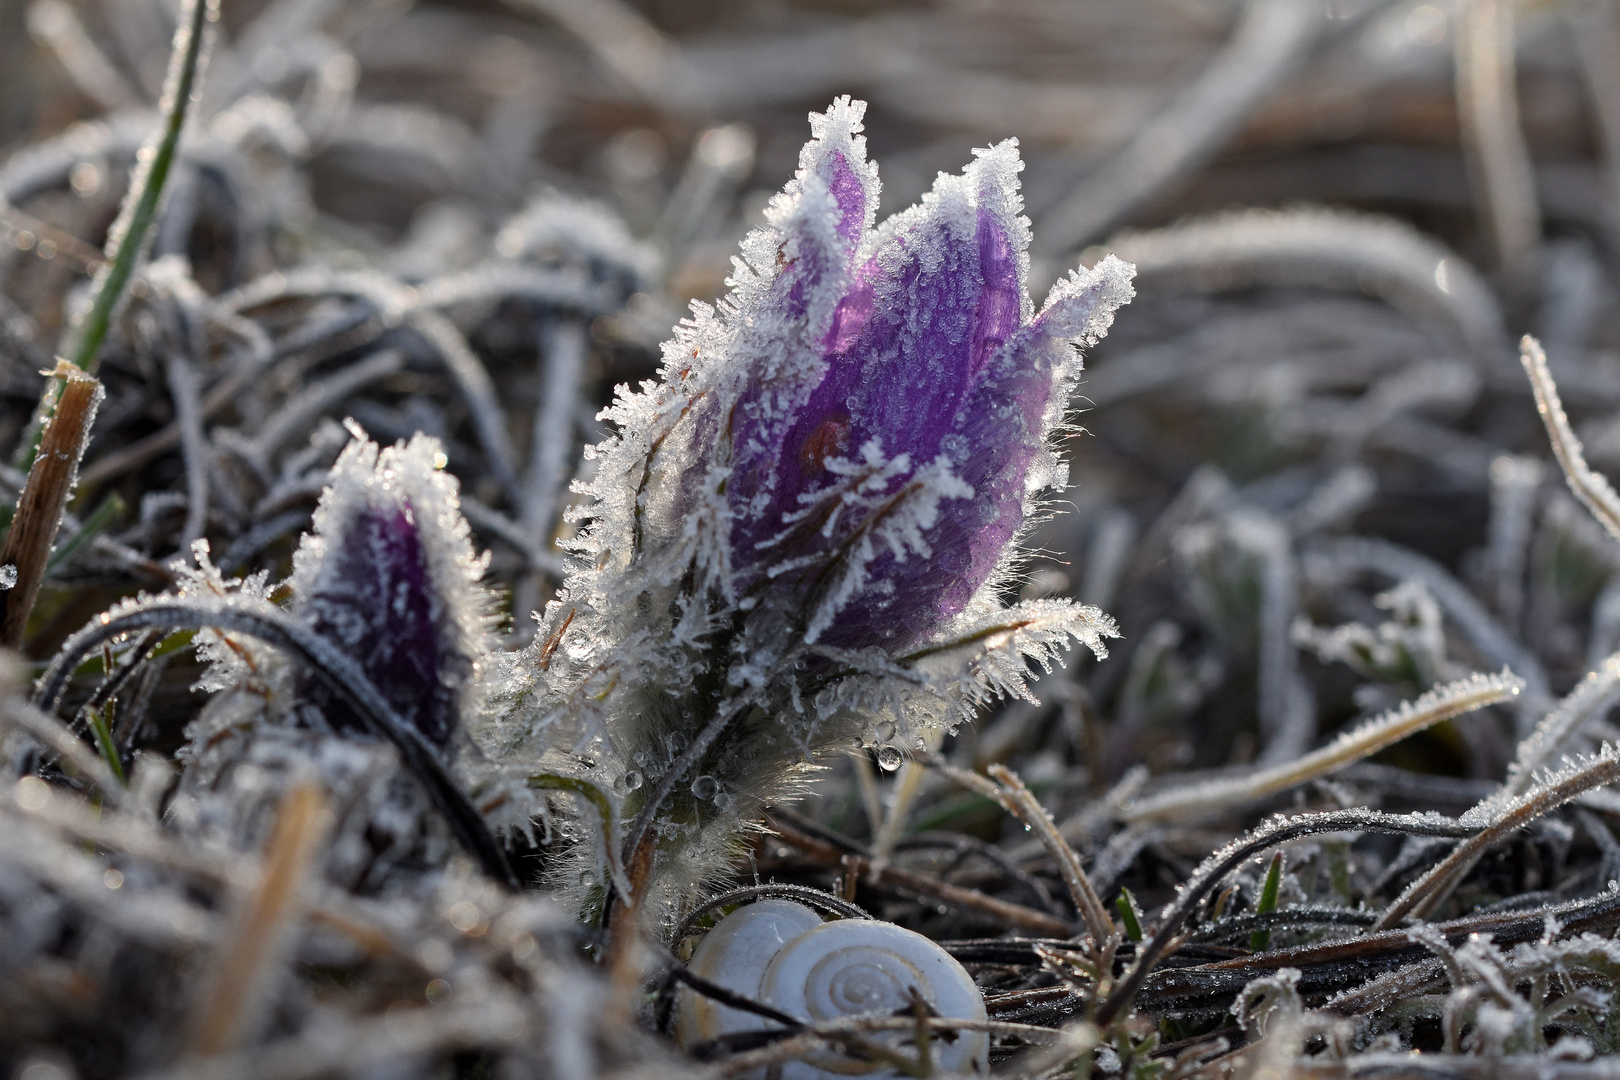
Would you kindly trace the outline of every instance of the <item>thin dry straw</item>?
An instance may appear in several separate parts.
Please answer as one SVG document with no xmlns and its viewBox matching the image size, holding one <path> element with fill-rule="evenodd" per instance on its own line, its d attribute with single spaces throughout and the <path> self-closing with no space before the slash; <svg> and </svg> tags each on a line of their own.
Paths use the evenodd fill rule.
<svg viewBox="0 0 1620 1080">
<path fill-rule="evenodd" d="M 1044 911 L 996 898 L 974 889 L 953 884 L 934 876 L 899 869 L 893 866 L 878 867 L 865 857 L 803 832 L 788 823 L 784 816 L 767 820 L 770 827 L 792 846 L 822 858 L 831 865 L 839 866 L 849 873 L 874 877 L 878 886 L 931 898 L 950 906 L 983 913 L 1002 924 L 1044 936 L 1069 938 L 1081 930 L 1075 924 Z"/>
<path fill-rule="evenodd" d="M 549 324 L 540 337 L 542 395 L 531 438 L 531 462 L 521 519 L 523 527 L 538 539 L 549 536 L 556 520 L 561 493 L 566 489 L 574 444 L 575 418 L 581 398 L 588 345 L 585 326 L 576 319 Z"/>
<path fill-rule="evenodd" d="M 1337 738 L 1328 745 L 1295 761 L 1245 775 L 1180 788 L 1124 805 L 1118 816 L 1128 822 L 1183 818 L 1192 815 L 1202 815 L 1271 795 L 1336 771 L 1439 722 L 1517 696 L 1524 686 L 1523 680 L 1505 672 L 1498 675 L 1475 674 L 1430 691 Z"/>
<path fill-rule="evenodd" d="M 767 1047 L 736 1054 L 714 1064 L 712 1075 L 725 1078 L 746 1076 L 773 1065 L 799 1061 L 830 1044 L 854 1050 L 855 1056 L 848 1066 L 870 1065 L 872 1045 L 858 1038 L 864 1034 L 891 1031 L 914 1032 L 920 1022 L 912 1017 L 868 1016 L 841 1017 L 803 1026 L 788 1037 Z M 920 1021 L 929 1031 L 944 1034 L 961 1031 L 983 1032 L 1000 1037 L 1014 1037 L 1028 1043 L 1043 1045 L 1063 1042 L 1063 1032 L 1051 1028 L 1001 1021 L 980 1021 L 934 1016 Z M 944 1076 L 932 1070 L 910 1073 L 917 1076 Z"/>
<path fill-rule="evenodd" d="M 1490 471 L 1491 511 L 1488 528 L 1487 557 L 1497 610 L 1509 628 L 1518 626 L 1523 606 L 1525 564 L 1533 531 L 1533 518 L 1537 503 L 1536 496 L 1543 478 L 1544 468 L 1541 459 L 1504 454 L 1493 460 Z"/>
<path fill-rule="evenodd" d="M 1034 235 L 1045 251 L 1066 251 L 1082 246 L 1128 218 L 1131 212 L 1164 192 L 1173 181 L 1206 163 L 1237 130 L 1256 106 L 1263 102 L 1309 52 L 1327 23 L 1320 5 L 1309 0 L 1249 0 L 1233 37 L 1197 80 L 1182 90 L 1170 107 L 1146 126 L 1121 152 L 1090 176 L 1065 201 L 1042 217 Z"/>
<path fill-rule="evenodd" d="M 1588 791 L 1620 780 L 1620 751 L 1606 745 L 1602 754 L 1514 800 L 1498 810 L 1495 817 L 1457 847 L 1448 857 L 1410 885 L 1380 916 L 1374 930 L 1388 929 L 1407 916 L 1423 917 L 1444 899 L 1484 852 L 1510 833 Z"/>
<path fill-rule="evenodd" d="M 1207 858 L 1178 892 L 1176 900 L 1161 918 L 1152 938 L 1141 947 L 1137 960 L 1100 1007 L 1093 1020 L 1104 1029 L 1128 1007 L 1144 979 L 1169 948 L 1184 922 L 1226 875 L 1256 854 L 1303 836 L 1353 831 L 1416 836 L 1464 837 L 1473 835 L 1478 828 L 1437 815 L 1415 814 L 1396 815 L 1360 808 L 1316 814 L 1273 818 Z"/>
<path fill-rule="evenodd" d="M 30 6 L 27 21 L 30 34 L 51 49 L 78 87 L 109 112 L 123 110 L 142 97 L 96 46 L 72 7 L 63 0 L 39 0 Z"/>
<path fill-rule="evenodd" d="M 1307 555 L 1323 557 L 1333 569 L 1342 572 L 1372 572 L 1398 582 L 1407 578 L 1419 581 L 1472 644 L 1489 659 L 1508 668 L 1524 681 L 1519 720 L 1526 735 L 1536 722 L 1534 714 L 1551 702 L 1545 670 L 1538 657 L 1505 631 L 1465 587 L 1441 565 L 1420 554 L 1383 540 L 1360 537 L 1314 540 L 1306 549 Z"/>
<path fill-rule="evenodd" d="M 193 542 L 202 537 L 206 528 L 209 498 L 209 446 L 202 427 L 196 373 L 185 354 L 177 349 L 169 358 L 167 364 L 168 382 L 175 407 L 176 419 L 180 427 L 187 488 L 187 511 L 179 546 L 181 554 L 190 552 Z"/>
<path fill-rule="evenodd" d="M 1034 831 L 1058 866 L 1066 885 L 1092 936 L 1095 950 L 1106 950 L 1117 933 L 1104 905 L 1091 883 L 1075 850 L 1060 835 L 1053 820 L 1033 794 L 1015 773 L 997 762 L 989 766 L 988 773 L 999 784 L 1003 794 L 999 801 Z"/>
<path fill-rule="evenodd" d="M 13 812 L 28 822 L 77 839 L 79 850 L 87 846 L 117 852 L 206 881 L 224 884 L 250 891 L 260 879 L 258 861 L 230 851 L 221 852 L 204 845 L 188 845 L 157 822 L 135 813 L 107 813 L 107 806 L 93 807 L 81 798 L 67 797 L 60 787 L 50 787 L 45 804 L 25 807 L 0 806 L 0 811 Z M 335 886 L 327 886 L 318 879 L 310 882 L 309 916 L 346 935 L 368 950 L 410 957 L 417 942 L 379 918 L 376 910 Z M 55 738 L 79 742 L 58 723 Z M 47 727 L 55 722 L 36 710 L 30 710 L 36 723 L 43 721 Z M 125 809 L 131 797 L 119 792 L 120 801 L 107 804 Z M 99 760 L 78 742 L 80 752 L 99 765 Z M 14 830 L 0 830 L 0 836 L 11 836 Z"/>
<path fill-rule="evenodd" d="M 1259 673 L 1258 719 L 1264 744 L 1259 764 L 1296 760 L 1314 740 L 1317 725 L 1313 699 L 1299 675 L 1297 653 L 1289 634 L 1297 613 L 1299 598 L 1292 538 L 1280 521 L 1268 515 L 1251 512 L 1231 515 L 1229 527 L 1231 538 L 1260 562 Z"/>
<path fill-rule="evenodd" d="M 1566 5 L 1562 11 L 1571 24 L 1571 35 L 1582 75 L 1587 85 L 1589 102 L 1595 117 L 1608 193 L 1604 203 L 1604 223 L 1611 249 L 1620 249 L 1620 14 L 1611 4 L 1596 2 Z"/>
<path fill-rule="evenodd" d="M 489 372 L 455 325 L 445 315 L 421 301 L 421 294 L 379 273 L 368 271 L 334 271 L 317 267 L 290 274 L 270 274 L 220 301 L 221 308 L 233 313 L 292 297 L 340 294 L 361 297 L 374 305 L 386 324 L 406 323 L 442 363 L 466 403 L 489 470 L 515 505 L 522 500 L 504 415 Z"/>
<path fill-rule="evenodd" d="M 1464 0 L 1455 39 L 1457 94 L 1463 144 L 1469 155 L 1471 172 L 1480 194 L 1497 260 L 1506 278 L 1518 285 L 1526 287 L 1539 259 L 1540 224 L 1533 165 L 1520 127 L 1516 93 L 1514 13 L 1510 0 Z"/>
<path fill-rule="evenodd" d="M 701 75 L 684 57 L 677 46 L 639 12 L 622 0 L 506 0 L 509 6 L 548 17 L 578 37 L 613 74 L 657 108 L 703 112 L 708 95 Z"/>
<path fill-rule="evenodd" d="M 405 364 L 405 356 L 400 350 L 391 348 L 378 351 L 365 359 L 347 366 L 324 379 L 309 383 L 266 419 L 259 431 L 243 449 L 256 469 L 269 476 L 271 459 L 278 450 L 324 415 L 360 390 L 401 370 Z"/>
<path fill-rule="evenodd" d="M 1242 210 L 1199 218 L 1161 230 L 1118 235 L 1109 242 L 1116 255 L 1136 265 L 1139 289 L 1159 276 L 1188 277 L 1204 289 L 1232 290 L 1260 284 L 1294 287 L 1305 285 L 1368 293 L 1417 315 L 1442 315 L 1461 338 L 1489 358 L 1502 350 L 1505 333 L 1499 306 L 1488 285 L 1464 259 L 1397 218 L 1314 207 L 1281 210 Z"/>
<path fill-rule="evenodd" d="M 1050 816 L 1031 792 L 1012 771 L 996 763 L 989 767 L 993 781 L 936 759 L 928 761 L 929 765 L 962 786 L 995 802 L 1031 829 L 1061 873 L 1075 905 L 1092 937 L 1095 949 L 1104 950 L 1116 934 L 1111 918 L 1085 872 L 1077 853 L 1060 834 Z"/>
<path fill-rule="evenodd" d="M 316 1080 L 323 1077 L 363 1074 L 387 1075 L 400 1068 L 400 1062 L 417 1060 L 426 1055 L 483 1048 L 500 1049 L 511 1047 L 534 1024 L 533 1004 L 497 987 L 490 987 L 470 1003 L 449 1002 L 439 1006 L 390 1010 L 384 1015 L 345 1023 L 337 1039 L 331 1026 L 316 1023 L 296 1034 L 202 1060 L 191 1059 L 161 1072 L 146 1073 L 142 1080 Z"/>
<path fill-rule="evenodd" d="M 1546 765 L 1586 722 L 1606 711 L 1620 695 L 1620 652 L 1607 658 L 1584 678 L 1520 745 L 1502 789 L 1507 794 L 1520 795 L 1530 787 L 1536 770 Z"/>
</svg>

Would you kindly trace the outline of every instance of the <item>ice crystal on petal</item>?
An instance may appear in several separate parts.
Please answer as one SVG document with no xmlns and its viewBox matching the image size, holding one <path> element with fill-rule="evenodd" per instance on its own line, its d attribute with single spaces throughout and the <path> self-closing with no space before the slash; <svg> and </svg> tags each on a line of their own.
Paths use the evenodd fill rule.
<svg viewBox="0 0 1620 1080">
<path fill-rule="evenodd" d="M 1065 470 L 1049 444 L 1061 427 L 1081 361 L 1073 345 L 1094 343 L 1131 295 L 1131 268 L 1111 256 L 1060 281 L 1037 313 L 1026 294 L 1029 234 L 1016 179 L 1022 168 L 1014 141 L 980 152 L 960 175 L 941 175 L 919 204 L 876 226 L 879 183 L 860 133 L 865 104 L 844 98 L 812 120 L 797 172 L 741 247 L 725 299 L 713 307 L 698 302 L 664 347 L 660 379 L 620 391 L 604 415 L 617 434 L 595 447 L 565 592 L 547 609 L 533 647 L 501 676 L 491 699 L 490 746 L 608 786 L 633 771 L 643 783 L 617 786 L 627 820 L 645 812 L 658 845 L 658 887 L 666 899 L 720 870 L 745 818 L 790 790 L 823 753 L 888 724 L 905 746 L 930 729 L 953 728 L 989 695 L 1022 693 L 1030 661 L 1047 666 L 1075 639 L 1098 651 L 1116 629 L 1103 613 L 1057 600 L 1004 610 L 999 591 L 1019 555 L 1016 542 L 1044 490 L 1064 483 Z M 694 778 L 712 778 L 725 803 L 693 796 Z"/>
</svg>

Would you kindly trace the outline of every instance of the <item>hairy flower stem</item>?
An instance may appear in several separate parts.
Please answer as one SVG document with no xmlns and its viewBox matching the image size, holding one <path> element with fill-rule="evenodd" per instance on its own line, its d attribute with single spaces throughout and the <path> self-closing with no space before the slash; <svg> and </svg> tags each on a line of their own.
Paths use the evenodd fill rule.
<svg viewBox="0 0 1620 1080">
<path fill-rule="evenodd" d="M 581 778 L 548 773 L 528 777 L 527 785 L 530 789 L 565 791 L 578 795 L 592 807 L 598 818 L 604 852 L 608 855 L 609 870 L 614 888 L 630 892 L 629 881 L 617 856 L 615 846 L 619 830 L 619 824 L 611 798 L 598 786 Z"/>
<path fill-rule="evenodd" d="M 715 716 L 665 772 L 635 818 L 624 844 L 622 858 L 626 867 L 633 867 L 642 856 L 643 848 L 650 850 L 656 840 L 651 825 L 680 780 L 688 776 L 724 733 L 743 713 L 747 706 L 737 706 Z M 639 890 L 641 883 L 631 871 L 631 883 Z M 649 854 L 647 870 L 650 874 L 651 863 Z"/>
</svg>

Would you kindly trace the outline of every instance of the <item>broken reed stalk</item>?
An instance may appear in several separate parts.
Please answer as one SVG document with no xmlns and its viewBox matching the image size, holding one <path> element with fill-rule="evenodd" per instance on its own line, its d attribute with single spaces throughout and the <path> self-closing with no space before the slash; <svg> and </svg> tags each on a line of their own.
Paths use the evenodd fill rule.
<svg viewBox="0 0 1620 1080">
<path fill-rule="evenodd" d="M 283 799 L 265 855 L 258 887 L 246 900 L 235 921 L 200 1006 L 190 1050 L 198 1056 L 211 1056 L 230 1051 L 246 1032 L 282 944 L 298 913 L 300 897 L 331 824 L 326 797 L 318 784 L 306 782 L 293 787 Z"/>
<path fill-rule="evenodd" d="M 99 381 L 63 360 L 52 375 L 61 385 L 52 414 L 46 424 L 0 555 L 0 566 L 14 566 L 17 579 L 9 590 L 0 593 L 0 645 L 17 649 L 24 638 L 27 622 L 43 578 L 69 496 L 75 486 L 79 462 L 104 391 Z"/>
</svg>

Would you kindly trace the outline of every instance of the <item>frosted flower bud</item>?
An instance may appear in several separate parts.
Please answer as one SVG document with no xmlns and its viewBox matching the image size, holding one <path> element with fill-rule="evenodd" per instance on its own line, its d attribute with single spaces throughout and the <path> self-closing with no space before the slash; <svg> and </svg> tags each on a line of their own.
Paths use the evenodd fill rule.
<svg viewBox="0 0 1620 1080">
<path fill-rule="evenodd" d="M 725 299 L 714 308 L 698 302 L 664 347 L 660 379 L 620 391 L 605 414 L 617 433 L 590 450 L 594 462 L 576 518 L 589 521 L 568 543 L 575 557 L 563 594 L 547 609 L 534 649 L 514 673 L 501 725 L 565 765 L 590 747 L 644 772 L 646 783 L 622 795 L 627 865 L 636 845 L 655 844 L 654 886 L 667 901 L 727 866 L 741 820 L 792 788 L 819 756 L 888 725 L 890 757 L 931 729 L 952 728 L 989 696 L 1024 693 L 1029 664 L 1048 665 L 1074 640 L 1100 653 L 1115 626 L 1100 610 L 1051 599 L 1004 608 L 998 591 L 1017 560 L 1017 539 L 1042 490 L 1063 486 L 1066 472 L 1048 444 L 1061 425 L 1081 364 L 1074 345 L 1095 342 L 1132 295 L 1130 267 L 1111 256 L 1058 282 L 1038 311 L 1026 295 L 1029 235 L 1017 183 L 1021 166 L 1014 141 L 981 151 L 960 175 L 941 175 L 919 204 L 877 225 L 878 179 L 860 134 L 865 105 L 843 97 L 812 121 L 797 171 L 741 246 Z"/>
<path fill-rule="evenodd" d="M 341 454 L 315 516 L 313 530 L 304 537 L 294 559 L 293 612 L 358 663 L 396 712 L 437 748 L 448 748 L 457 729 L 478 660 L 488 649 L 486 630 L 488 601 L 479 583 L 485 565 L 473 555 L 467 523 L 459 514 L 455 481 L 438 467 L 443 458 L 436 440 L 419 435 L 406 444 L 380 450 L 374 442 L 356 440 Z M 313 685 L 303 695 L 319 704 L 331 723 L 346 727 L 345 707 Z"/>
</svg>

